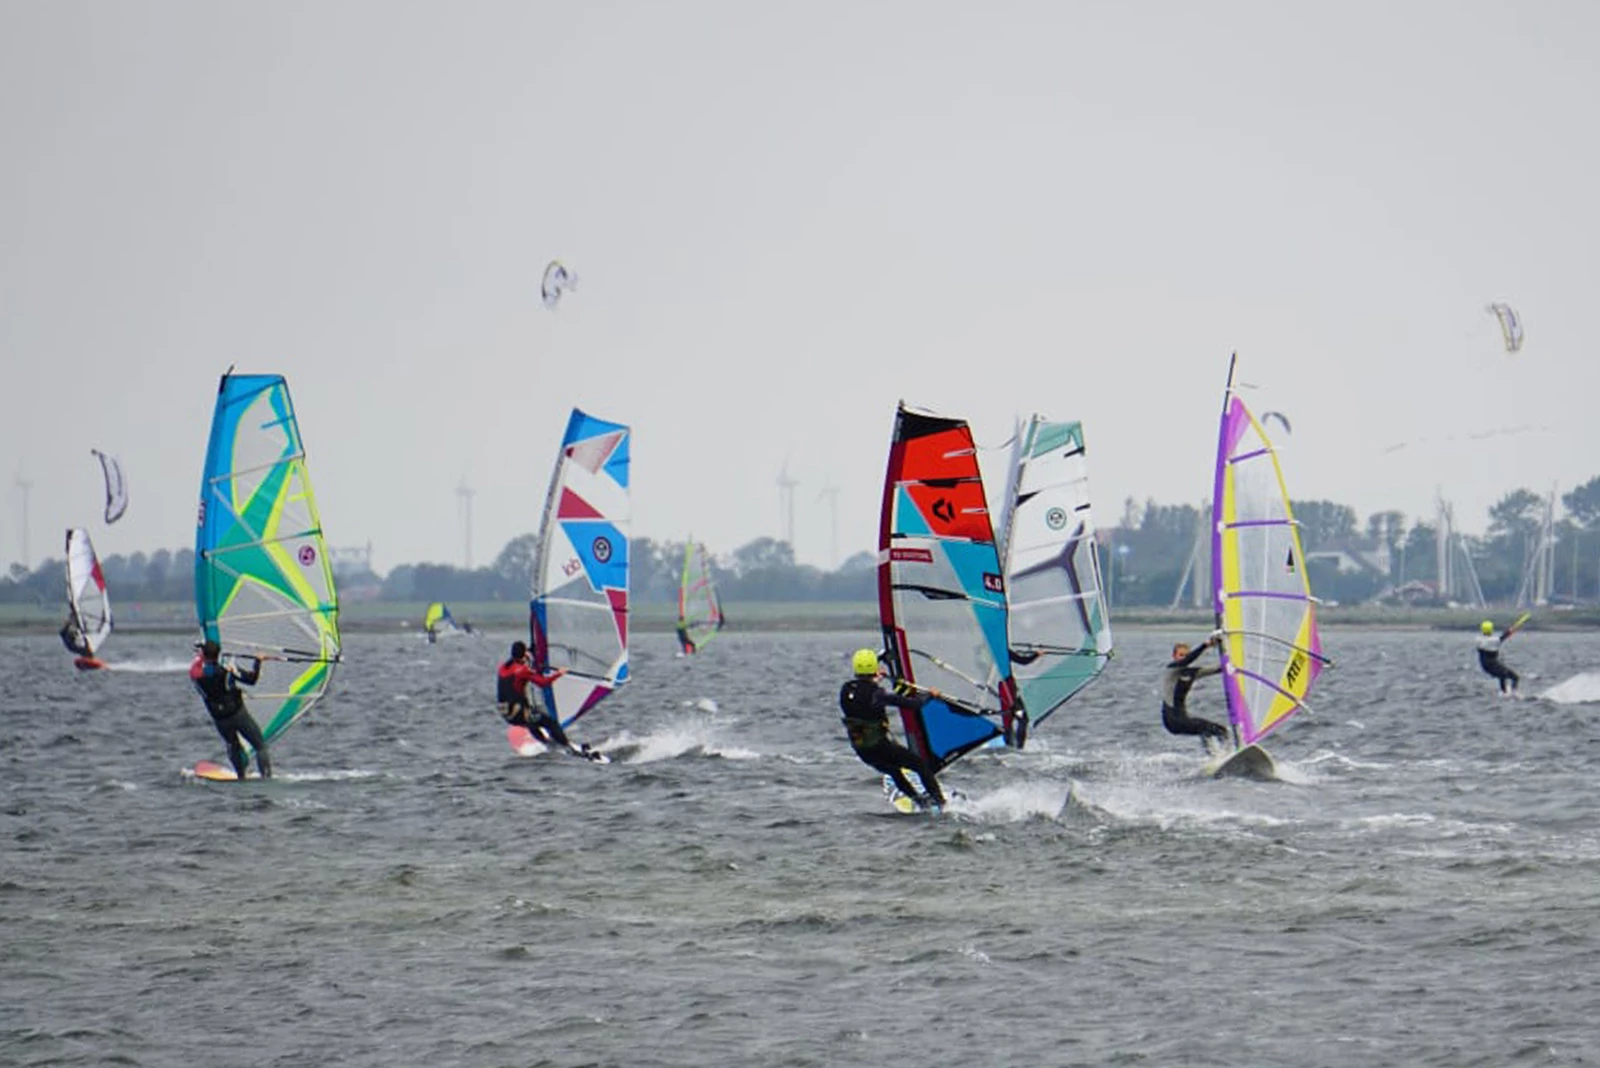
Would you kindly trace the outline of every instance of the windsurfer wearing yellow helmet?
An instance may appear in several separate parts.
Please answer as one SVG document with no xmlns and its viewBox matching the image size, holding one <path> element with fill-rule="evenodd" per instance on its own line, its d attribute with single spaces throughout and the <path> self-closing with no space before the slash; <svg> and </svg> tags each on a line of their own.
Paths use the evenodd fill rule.
<svg viewBox="0 0 1600 1068">
<path fill-rule="evenodd" d="M 1518 624 L 1514 624 L 1501 634 L 1496 635 L 1493 621 L 1485 620 L 1480 625 L 1480 634 L 1476 645 L 1480 666 L 1483 671 L 1496 679 L 1502 696 L 1516 695 L 1519 675 L 1500 661 L 1501 644 L 1516 632 Z"/>
<path fill-rule="evenodd" d="M 880 668 L 878 654 L 872 650 L 863 648 L 856 651 L 851 659 L 854 677 L 842 685 L 839 698 L 843 721 L 852 746 L 859 759 L 870 767 L 889 776 L 901 793 L 914 799 L 923 808 L 944 806 L 945 798 L 932 768 L 918 754 L 894 741 L 890 734 L 887 707 L 919 709 L 930 697 L 938 696 L 936 691 L 929 691 L 927 696 L 911 693 L 888 693 L 877 684 Z M 925 793 L 918 793 L 905 775 L 905 768 L 915 771 L 924 788 Z"/>
</svg>

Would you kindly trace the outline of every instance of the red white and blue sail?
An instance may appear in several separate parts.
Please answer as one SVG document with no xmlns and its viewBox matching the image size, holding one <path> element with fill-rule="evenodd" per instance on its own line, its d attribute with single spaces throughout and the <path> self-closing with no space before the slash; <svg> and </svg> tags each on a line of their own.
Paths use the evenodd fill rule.
<svg viewBox="0 0 1600 1068">
<path fill-rule="evenodd" d="M 909 743 L 937 768 L 1011 729 L 1020 708 L 1009 662 L 1005 586 L 971 431 L 965 422 L 908 409 L 902 404 L 897 412 L 886 477 L 881 517 L 878 568 L 879 603 L 887 669 L 894 680 L 941 691 L 942 698 L 901 714 Z"/>
<path fill-rule="evenodd" d="M 547 497 L 533 579 L 531 623 L 535 665 L 542 671 L 565 667 L 568 673 L 542 691 L 548 708 L 565 726 L 585 714 L 628 678 L 629 646 L 628 617 L 630 502 L 629 475 L 631 430 L 628 426 L 603 420 L 574 408 L 561 445 Z"/>
</svg>

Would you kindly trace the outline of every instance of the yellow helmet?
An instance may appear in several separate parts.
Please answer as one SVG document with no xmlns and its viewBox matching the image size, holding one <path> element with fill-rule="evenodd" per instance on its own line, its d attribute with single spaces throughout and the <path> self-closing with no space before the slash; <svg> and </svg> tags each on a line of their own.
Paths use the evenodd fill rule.
<svg viewBox="0 0 1600 1068">
<path fill-rule="evenodd" d="M 852 660 L 853 672 L 859 676 L 876 676 L 879 669 L 879 663 L 877 653 L 870 649 L 865 648 L 857 650 L 853 655 Z"/>
<path fill-rule="evenodd" d="M 1494 624 L 1488 620 L 1484 620 L 1480 625 L 1480 629 L 1483 634 L 1488 635 L 1492 634 L 1494 631 Z"/>
</svg>

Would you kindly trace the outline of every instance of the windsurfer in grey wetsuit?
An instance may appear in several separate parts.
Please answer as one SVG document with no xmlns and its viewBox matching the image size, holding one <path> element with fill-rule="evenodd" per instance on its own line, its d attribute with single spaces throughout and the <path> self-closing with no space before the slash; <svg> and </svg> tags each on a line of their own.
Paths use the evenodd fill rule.
<svg viewBox="0 0 1600 1068">
<path fill-rule="evenodd" d="M 1228 730 L 1218 723 L 1189 715 L 1186 708 L 1186 702 L 1189 691 L 1197 679 L 1221 673 L 1221 665 L 1205 668 L 1195 666 L 1197 659 L 1208 649 L 1218 645 L 1221 639 L 1215 633 L 1192 652 L 1186 643 L 1175 643 L 1172 652 L 1172 660 L 1166 665 L 1162 678 L 1162 723 L 1168 732 L 1180 735 L 1200 735 L 1203 746 L 1208 738 L 1227 739 Z"/>
<path fill-rule="evenodd" d="M 887 693 L 878 685 L 879 660 L 872 649 L 860 649 L 852 657 L 853 677 L 842 686 L 839 697 L 843 722 L 855 753 L 868 766 L 888 775 L 902 794 L 914 799 L 920 807 L 944 806 L 945 797 L 931 767 L 915 752 L 893 741 L 889 734 L 887 707 L 918 708 L 938 692 L 930 690 L 928 696 L 909 693 Z M 927 793 L 921 794 L 914 790 L 903 769 L 909 769 L 916 773 Z"/>
</svg>

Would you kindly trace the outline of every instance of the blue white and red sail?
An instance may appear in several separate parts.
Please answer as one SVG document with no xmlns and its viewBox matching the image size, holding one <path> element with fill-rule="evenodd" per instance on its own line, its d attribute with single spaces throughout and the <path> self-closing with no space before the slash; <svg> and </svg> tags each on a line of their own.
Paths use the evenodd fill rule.
<svg viewBox="0 0 1600 1068">
<path fill-rule="evenodd" d="M 628 426 L 603 420 L 574 408 L 559 451 L 547 497 L 534 570 L 531 609 L 532 640 L 535 664 L 541 671 L 565 667 L 568 673 L 542 691 L 548 708 L 566 726 L 588 712 L 628 678 L 629 536 L 631 520 L 629 477 L 631 431 Z"/>
</svg>

